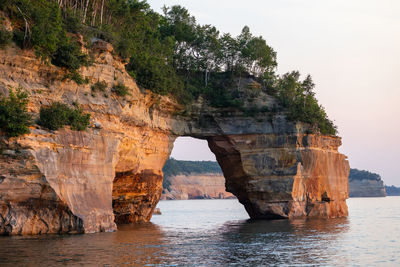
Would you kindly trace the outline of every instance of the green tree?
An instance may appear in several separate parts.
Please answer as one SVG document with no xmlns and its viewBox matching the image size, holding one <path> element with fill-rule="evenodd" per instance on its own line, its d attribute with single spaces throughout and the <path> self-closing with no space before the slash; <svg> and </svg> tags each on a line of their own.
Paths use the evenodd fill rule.
<svg viewBox="0 0 400 267">
<path fill-rule="evenodd" d="M 15 42 L 24 48 L 34 48 L 39 57 L 69 71 L 66 76 L 82 84 L 84 80 L 77 71 L 82 66 L 88 64 L 87 57 L 81 53 L 79 45 L 69 33 L 83 34 L 85 41 L 95 37 L 111 42 L 117 54 L 128 62 L 126 69 L 131 76 L 135 78 L 139 86 L 159 94 L 175 96 L 179 102 L 186 104 L 203 95 L 210 105 L 217 107 L 233 107 L 240 108 L 245 96 L 241 93 L 242 78 L 250 78 L 263 87 L 256 89 L 276 96 L 286 111 L 289 120 L 305 122 L 323 133 L 336 134 L 336 128 L 328 118 L 324 109 L 317 101 L 313 92 L 314 84 L 310 76 L 301 81 L 299 72 L 293 72 L 280 76 L 275 73 L 277 65 L 275 52 L 261 36 L 257 37 L 252 34 L 249 27 L 245 26 L 237 37 L 221 33 L 211 25 L 200 25 L 187 9 L 178 5 L 163 8 L 163 15 L 154 12 L 146 1 L 134 0 L 61 0 L 3 0 L 0 4 L 0 9 L 13 18 L 14 28 L 13 38 Z"/>
<path fill-rule="evenodd" d="M 10 32 L 4 29 L 0 26 L 0 49 L 4 48 L 5 47 L 11 42 L 13 36 L 12 32 Z"/>
<path fill-rule="evenodd" d="M 277 90 L 277 96 L 281 104 L 288 110 L 287 116 L 290 121 L 299 121 L 307 123 L 311 125 L 313 129 L 318 129 L 323 134 L 337 135 L 337 128 L 328 117 L 324 109 L 318 102 L 313 91 L 314 85 L 311 76 L 308 75 L 305 80 L 301 81 L 300 78 L 300 74 L 297 70 L 293 72 L 284 74 L 278 81 Z"/>
<path fill-rule="evenodd" d="M 40 118 L 38 124 L 50 130 L 56 130 L 61 128 L 66 125 L 70 125 L 71 129 L 81 131 L 85 130 L 90 124 L 90 114 L 85 114 L 80 107 L 76 107 L 72 108 L 65 104 L 58 102 L 56 102 L 51 105 L 47 107 L 41 107 L 40 112 Z"/>
<path fill-rule="evenodd" d="M 226 70 L 226 71 L 230 71 L 232 72 L 235 68 L 238 57 L 239 57 L 238 52 L 238 44 L 236 39 L 234 38 L 229 34 L 223 34 L 221 38 L 220 39 L 220 43 L 221 49 L 219 52 L 219 57 L 217 57 L 221 60 L 222 68 Z"/>
<path fill-rule="evenodd" d="M 186 78 L 194 68 L 195 62 L 193 59 L 193 52 L 192 45 L 196 39 L 196 28 L 197 26 L 195 18 L 191 16 L 187 9 L 180 6 L 176 5 L 169 8 L 164 6 L 163 10 L 164 14 L 164 19 L 162 22 L 160 29 L 161 35 L 163 38 L 172 36 L 175 40 L 173 57 L 173 67 L 178 70 L 185 71 Z"/>
<path fill-rule="evenodd" d="M 64 67 L 71 71 L 75 71 L 79 69 L 83 65 L 88 65 L 88 56 L 82 53 L 80 47 L 77 42 L 71 41 L 68 37 L 64 35 L 58 45 L 57 50 L 53 53 L 51 62 L 55 65 L 60 67 Z"/>
<path fill-rule="evenodd" d="M 33 21 L 31 41 L 34 48 L 38 56 L 45 60 L 52 57 L 51 56 L 55 53 L 57 49 L 60 36 L 63 30 L 62 27 L 62 20 L 61 11 L 56 1 L 39 0 L 32 2 L 27 0 L 23 0 L 24 4 L 30 17 Z"/>
<path fill-rule="evenodd" d="M 0 96 L 0 130 L 10 137 L 16 137 L 25 134 L 29 133 L 29 127 L 31 124 L 31 115 L 27 111 L 28 98 L 28 94 L 20 89 L 17 89 L 15 93 L 10 87 L 8 97 L 4 96 Z"/>
<path fill-rule="evenodd" d="M 196 38 L 193 44 L 193 57 L 196 64 L 193 64 L 196 70 L 204 73 L 204 82 L 206 87 L 208 86 L 208 82 L 210 78 L 210 73 L 219 71 L 219 64 L 218 51 L 221 49 L 219 39 L 219 31 L 214 27 L 210 25 L 205 25 L 203 26 L 198 26 L 197 29 Z"/>
</svg>

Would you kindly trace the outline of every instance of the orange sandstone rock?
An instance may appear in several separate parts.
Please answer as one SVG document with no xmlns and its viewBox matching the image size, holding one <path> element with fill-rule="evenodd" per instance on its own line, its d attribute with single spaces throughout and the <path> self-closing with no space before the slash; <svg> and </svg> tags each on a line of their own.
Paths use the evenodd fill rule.
<svg viewBox="0 0 400 267">
<path fill-rule="evenodd" d="M 226 179 L 226 189 L 237 197 L 252 218 L 289 218 L 307 216 L 338 217 L 347 215 L 348 179 L 349 168 L 346 157 L 337 151 L 341 143 L 340 138 L 317 135 L 305 135 L 306 126 L 286 121 L 284 114 L 257 114 L 253 117 L 246 117 L 239 111 L 222 111 L 208 106 L 200 100 L 192 106 L 190 116 L 177 115 L 181 107 L 169 98 L 139 89 L 135 82 L 126 72 L 123 61 L 112 54 L 112 48 L 100 41 L 94 44 L 95 61 L 92 66 L 80 68 L 80 74 L 91 82 L 104 81 L 108 86 L 103 95 L 91 91 L 90 84 L 78 85 L 74 81 L 64 80 L 65 70 L 41 62 L 32 51 L 24 51 L 14 46 L 0 51 L 0 92 L 7 93 L 9 86 L 26 90 L 30 95 L 29 111 L 37 118 L 40 107 L 58 101 L 70 104 L 78 102 L 85 112 L 91 113 L 93 127 L 81 132 L 72 131 L 68 128 L 52 131 L 33 126 L 29 135 L 10 139 L 0 137 L 0 234 L 86 233 L 117 230 L 116 223 L 128 223 L 149 221 L 162 193 L 162 168 L 172 149 L 173 143 L 178 136 L 191 136 L 208 140 L 210 148 L 216 155 Z M 115 96 L 110 88 L 117 83 L 122 83 L 129 88 L 131 95 L 124 97 Z M 254 101 L 254 105 L 274 105 L 274 99 L 266 94 Z M 231 112 L 230 116 L 224 116 L 225 112 Z"/>
<path fill-rule="evenodd" d="M 349 165 L 345 156 L 339 153 L 337 149 L 340 144 L 340 139 L 336 137 L 329 137 L 318 135 L 260 135 L 235 135 L 209 138 L 210 149 L 214 152 L 226 178 L 227 190 L 233 193 L 245 207 L 251 218 L 257 219 L 262 218 L 270 219 L 275 218 L 289 218 L 310 216 L 339 217 L 347 215 L 348 181 Z"/>
</svg>

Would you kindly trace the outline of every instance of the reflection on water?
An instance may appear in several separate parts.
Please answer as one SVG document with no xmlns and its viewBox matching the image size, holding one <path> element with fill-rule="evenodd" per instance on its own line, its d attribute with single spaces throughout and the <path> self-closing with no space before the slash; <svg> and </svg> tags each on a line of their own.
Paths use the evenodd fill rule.
<svg viewBox="0 0 400 267">
<path fill-rule="evenodd" d="M 161 259 L 165 256 L 163 252 L 163 235 L 160 227 L 151 223 L 134 226 L 126 226 L 120 227 L 120 231 L 113 233 L 105 233 L 85 235 L 69 235 L 59 236 L 55 235 L 38 237 L 8 237 L 0 238 L 0 265 L 7 263 L 10 265 L 19 266 L 23 265 L 32 266 L 80 265 L 121 265 L 127 263 L 141 265 L 145 263 L 159 264 Z"/>
<path fill-rule="evenodd" d="M 281 265 L 288 264 L 306 264 L 315 265 L 328 263 L 331 258 L 335 256 L 334 250 L 328 249 L 335 245 L 336 240 L 340 238 L 350 227 L 346 218 L 331 220 L 298 220 L 288 221 L 284 220 L 276 221 L 264 221 L 244 222 L 236 225 L 228 224 L 224 225 L 221 232 L 224 243 L 230 245 L 235 244 L 236 250 L 230 250 L 228 246 L 224 251 L 225 263 L 230 264 L 239 263 L 239 265 L 256 265 L 262 262 L 264 263 Z M 339 259 L 342 264 L 344 259 Z"/>
<path fill-rule="evenodd" d="M 399 265 L 400 248 L 399 244 L 400 234 L 400 198 L 393 197 L 381 199 L 352 199 L 348 201 L 351 216 L 347 218 L 324 220 L 315 219 L 301 220 L 250 221 L 242 206 L 235 200 L 168 201 L 159 203 L 163 215 L 153 217 L 152 223 L 129 226 L 120 226 L 118 232 L 71 236 L 13 237 L 0 237 L 0 266 L 7 266 L 138 266 L 229 266 L 314 265 L 331 266 L 367 265 Z"/>
</svg>

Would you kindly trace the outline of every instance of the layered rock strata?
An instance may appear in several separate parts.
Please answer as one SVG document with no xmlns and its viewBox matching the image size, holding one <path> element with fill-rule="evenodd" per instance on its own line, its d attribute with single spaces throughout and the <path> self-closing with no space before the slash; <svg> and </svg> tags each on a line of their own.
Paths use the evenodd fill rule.
<svg viewBox="0 0 400 267">
<path fill-rule="evenodd" d="M 337 152 L 341 141 L 337 138 L 315 135 L 293 135 L 257 134 L 247 135 L 243 134 L 209 138 L 210 149 L 214 152 L 226 178 L 227 191 L 232 192 L 245 207 L 251 218 L 256 219 L 264 218 L 268 219 L 306 217 L 326 217 L 330 218 L 344 216 L 348 214 L 346 202 L 348 195 L 348 181 L 349 165 L 344 155 Z"/>
<path fill-rule="evenodd" d="M 93 44 L 93 52 L 96 60 L 92 66 L 80 70 L 81 75 L 89 79 L 89 84 L 79 85 L 63 78 L 66 74 L 63 70 L 41 62 L 32 51 L 26 51 L 12 46 L 0 51 L 0 92 L 6 94 L 9 87 L 21 88 L 29 93 L 29 109 L 36 121 L 40 107 L 58 101 L 70 104 L 79 103 L 83 110 L 91 114 L 93 126 L 84 132 L 73 131 L 67 128 L 51 131 L 35 126 L 30 129 L 31 133 L 18 138 L 0 138 L 0 166 L 0 231 L 4 234 L 25 234 L 111 231 L 116 230 L 116 222 L 126 223 L 149 220 L 162 192 L 162 166 L 169 156 L 175 136 L 170 134 L 168 117 L 175 110 L 176 104 L 169 99 L 140 90 L 130 76 L 126 73 L 123 62 L 112 54 L 112 47 L 100 40 Z M 112 92 L 112 86 L 121 82 L 130 89 L 130 96 L 120 97 Z M 90 85 L 98 81 L 104 81 L 109 85 L 105 92 L 93 92 Z"/>
<path fill-rule="evenodd" d="M 383 180 L 375 180 L 363 179 L 361 180 L 349 180 L 349 197 L 386 197 L 386 191 Z"/>
<path fill-rule="evenodd" d="M 26 90 L 30 96 L 29 111 L 37 118 L 40 107 L 58 101 L 70 104 L 79 103 L 84 111 L 90 113 L 93 126 L 83 132 L 72 131 L 67 127 L 54 132 L 35 126 L 31 127 L 31 133 L 19 138 L 0 138 L 0 234 L 30 234 L 116 231 L 116 223 L 127 223 L 149 221 L 162 192 L 162 168 L 172 149 L 174 140 L 179 136 L 190 136 L 207 140 L 211 149 L 215 154 L 226 178 L 227 190 L 233 193 L 245 207 L 251 218 L 290 218 L 308 216 L 335 217 L 347 215 L 345 200 L 348 196 L 348 163 L 345 156 L 338 153 L 341 138 L 318 135 L 304 135 L 307 130 L 303 125 L 287 122 L 283 113 L 264 112 L 249 117 L 238 111 L 211 108 L 200 101 L 194 104 L 189 114 L 178 115 L 181 108 L 172 100 L 138 88 L 134 80 L 126 73 L 123 61 L 113 55 L 112 47 L 98 39 L 91 47 L 95 60 L 94 65 L 80 70 L 81 75 L 89 80 L 89 84 L 78 85 L 72 81 L 65 80 L 65 71 L 43 63 L 30 51 L 23 51 L 13 46 L 0 51 L 0 91 L 6 94 L 10 86 Z M 122 82 L 130 91 L 130 96 L 120 97 L 112 92 L 112 86 Z M 274 99 L 264 93 L 251 104 L 272 107 Z M 104 81 L 109 85 L 105 92 L 93 92 L 90 85 L 98 81 Z"/>
<path fill-rule="evenodd" d="M 176 200 L 199 199 L 223 199 L 234 198 L 233 194 L 226 191 L 225 182 L 224 176 L 220 173 L 192 173 L 188 174 L 181 174 L 170 177 L 167 178 L 170 183 L 168 188 L 164 190 L 161 199 L 166 200 Z"/>
</svg>

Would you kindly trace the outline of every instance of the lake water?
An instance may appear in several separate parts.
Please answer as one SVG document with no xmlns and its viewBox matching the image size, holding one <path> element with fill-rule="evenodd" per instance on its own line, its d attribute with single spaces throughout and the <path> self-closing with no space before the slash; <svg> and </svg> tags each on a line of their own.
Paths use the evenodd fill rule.
<svg viewBox="0 0 400 267">
<path fill-rule="evenodd" d="M 243 207 L 235 200 L 209 200 L 163 201 L 158 204 L 164 215 L 154 216 L 151 223 L 132 226 L 124 226 L 114 233 L 104 233 L 84 235 L 56 235 L 36 237 L 0 237 L 0 266 L 7 266 L 224 266 L 376 266 L 400 266 L 400 197 L 388 197 L 386 198 L 356 198 L 348 200 L 350 216 L 346 218 L 326 220 L 305 220 L 247 221 L 248 217 Z"/>
</svg>

